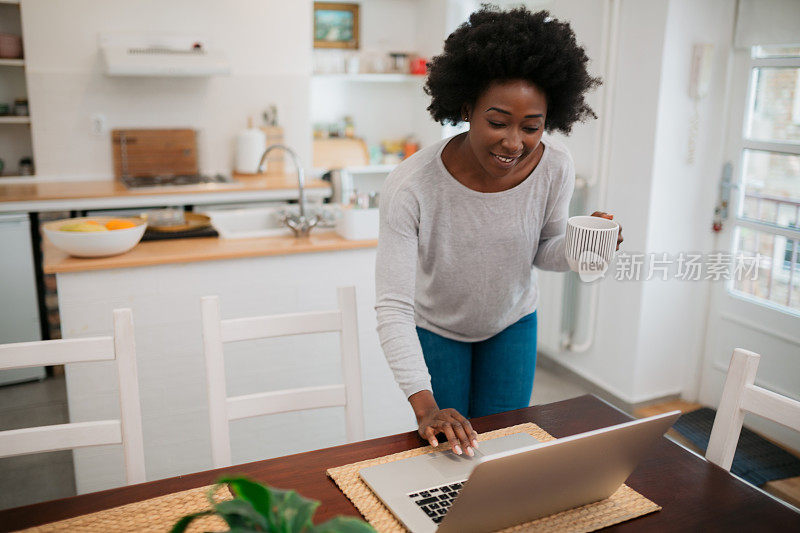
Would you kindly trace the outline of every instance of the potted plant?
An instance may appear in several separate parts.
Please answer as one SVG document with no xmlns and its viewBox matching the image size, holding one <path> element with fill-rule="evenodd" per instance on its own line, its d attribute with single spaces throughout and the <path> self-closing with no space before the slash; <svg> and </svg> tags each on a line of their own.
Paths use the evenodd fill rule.
<svg viewBox="0 0 800 533">
<path fill-rule="evenodd" d="M 254 533 L 258 532 L 281 533 L 376 533 L 370 525 L 358 518 L 339 516 L 319 525 L 314 525 L 311 519 L 320 502 L 305 498 L 292 490 L 282 490 L 269 487 L 243 477 L 221 478 L 208 495 L 212 508 L 207 510 L 187 515 L 178 520 L 172 528 L 172 533 L 183 533 L 193 520 L 202 516 L 217 515 L 225 521 L 232 533 Z M 234 495 L 234 499 L 215 503 L 213 496 L 221 484 L 227 484 Z"/>
</svg>

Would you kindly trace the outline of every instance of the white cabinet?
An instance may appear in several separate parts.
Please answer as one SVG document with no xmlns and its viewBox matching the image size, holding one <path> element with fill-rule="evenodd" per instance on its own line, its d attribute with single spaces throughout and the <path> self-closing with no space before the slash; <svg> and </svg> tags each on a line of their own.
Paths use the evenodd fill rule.
<svg viewBox="0 0 800 533">
<path fill-rule="evenodd" d="M 36 285 L 34 276 L 33 259 L 29 219 L 27 214 L 0 215 L 0 246 L 4 252 L 0 256 L 0 332 L 0 344 L 41 340 L 40 332 Z M 0 371 L 0 385 L 40 379 L 45 377 L 44 367 L 33 367 Z"/>
</svg>

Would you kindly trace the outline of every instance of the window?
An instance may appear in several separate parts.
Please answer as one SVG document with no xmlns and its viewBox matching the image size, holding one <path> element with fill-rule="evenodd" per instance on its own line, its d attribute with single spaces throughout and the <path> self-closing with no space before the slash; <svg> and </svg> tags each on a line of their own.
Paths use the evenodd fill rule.
<svg viewBox="0 0 800 533">
<path fill-rule="evenodd" d="M 741 148 L 739 203 L 734 238 L 734 254 L 749 257 L 756 257 L 758 273 L 754 278 L 731 280 L 729 290 L 786 311 L 800 314 L 800 46 L 757 46 L 752 48 L 748 99 Z"/>
</svg>

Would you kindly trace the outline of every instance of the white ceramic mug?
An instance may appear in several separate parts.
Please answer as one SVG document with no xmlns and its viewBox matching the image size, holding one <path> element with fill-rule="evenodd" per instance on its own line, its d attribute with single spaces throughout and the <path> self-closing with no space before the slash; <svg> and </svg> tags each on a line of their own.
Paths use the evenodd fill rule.
<svg viewBox="0 0 800 533">
<path fill-rule="evenodd" d="M 592 281 L 603 276 L 615 254 L 619 229 L 619 225 L 614 221 L 600 217 L 588 216 L 575 216 L 568 219 L 566 236 L 565 254 L 571 269 L 579 274 L 583 281 Z"/>
</svg>

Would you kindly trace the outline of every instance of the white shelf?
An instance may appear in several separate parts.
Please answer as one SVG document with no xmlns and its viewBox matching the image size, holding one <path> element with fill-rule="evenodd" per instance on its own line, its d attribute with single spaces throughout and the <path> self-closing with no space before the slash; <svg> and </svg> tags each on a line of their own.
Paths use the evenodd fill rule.
<svg viewBox="0 0 800 533">
<path fill-rule="evenodd" d="M 314 79 L 337 80 L 355 82 L 388 82 L 392 83 L 405 82 L 420 82 L 425 79 L 425 75 L 396 74 L 385 73 L 365 73 L 361 74 L 313 74 Z"/>
<path fill-rule="evenodd" d="M 24 60 L 22 59 L 0 59 L 0 66 L 14 66 L 23 67 L 24 65 Z"/>
<path fill-rule="evenodd" d="M 31 121 L 29 116 L 0 116 L 0 124 L 30 124 Z"/>
</svg>

